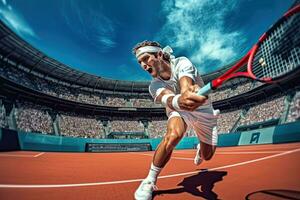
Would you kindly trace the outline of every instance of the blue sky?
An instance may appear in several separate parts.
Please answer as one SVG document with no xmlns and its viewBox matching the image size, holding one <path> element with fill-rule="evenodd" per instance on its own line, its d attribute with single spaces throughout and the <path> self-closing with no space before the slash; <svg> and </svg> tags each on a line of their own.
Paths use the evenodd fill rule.
<svg viewBox="0 0 300 200">
<path fill-rule="evenodd" d="M 140 68 L 131 52 L 132 47 L 137 43 L 144 40 L 155 40 L 164 45 L 168 45 L 173 48 L 175 56 L 186 56 L 193 62 L 202 74 L 209 73 L 241 57 L 256 42 L 260 35 L 288 9 L 294 0 L 169 0 L 30 0 L 0 0 L 0 18 L 14 31 L 22 38 L 47 55 L 74 68 L 103 77 L 113 79 L 141 81 L 150 80 L 150 76 Z"/>
</svg>

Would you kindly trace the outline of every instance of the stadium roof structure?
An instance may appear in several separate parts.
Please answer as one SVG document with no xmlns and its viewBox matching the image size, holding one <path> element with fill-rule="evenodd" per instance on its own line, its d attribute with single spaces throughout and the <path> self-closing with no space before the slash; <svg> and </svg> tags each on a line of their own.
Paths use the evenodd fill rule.
<svg viewBox="0 0 300 200">
<path fill-rule="evenodd" d="M 43 75 L 44 78 L 53 78 L 59 81 L 66 82 L 71 85 L 78 85 L 89 88 L 107 90 L 125 92 L 139 92 L 148 93 L 148 88 L 149 82 L 127 81 L 109 79 L 83 72 L 75 69 L 52 58 L 48 56 L 42 52 L 38 50 L 28 43 L 21 38 L 8 27 L 0 20 L 0 54 L 2 54 L 2 59 L 5 60 L 9 59 L 15 62 L 18 67 L 20 65 L 26 68 L 29 73 L 37 72 Z M 212 73 L 208 74 L 202 76 L 204 81 L 207 82 L 224 73 L 232 64 L 230 64 L 221 69 Z"/>
</svg>

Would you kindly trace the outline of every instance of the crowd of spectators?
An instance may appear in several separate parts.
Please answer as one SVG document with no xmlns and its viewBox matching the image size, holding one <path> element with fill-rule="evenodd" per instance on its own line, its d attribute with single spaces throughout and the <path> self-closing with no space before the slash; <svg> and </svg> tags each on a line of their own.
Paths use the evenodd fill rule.
<svg viewBox="0 0 300 200">
<path fill-rule="evenodd" d="M 300 120 L 300 92 L 297 92 L 294 97 L 292 103 L 291 101 L 290 109 L 288 115 L 287 122 L 293 122 L 297 120 Z"/>
<path fill-rule="evenodd" d="M 247 83 L 237 84 L 236 84 L 232 86 L 219 89 L 211 94 L 210 97 L 212 100 L 213 101 L 218 101 L 232 97 L 249 91 L 251 90 L 253 86 L 253 82 L 245 82 Z"/>
<path fill-rule="evenodd" d="M 165 120 L 157 120 L 149 122 L 148 129 L 148 131 L 149 137 L 154 138 L 158 138 L 162 137 L 166 134 L 167 128 L 167 121 Z"/>
<path fill-rule="evenodd" d="M 47 111 L 43 106 L 35 105 L 28 103 L 18 103 L 17 109 L 15 109 L 15 115 L 18 129 L 23 130 L 27 132 L 35 132 L 45 134 L 52 134 L 53 132 L 53 122 L 51 118 L 51 117 Z"/>
<path fill-rule="evenodd" d="M 97 121 L 95 118 L 86 116 L 82 117 L 73 115 L 74 116 L 70 115 L 61 114 L 60 117 L 59 121 L 59 125 L 61 133 L 61 135 L 74 137 L 91 138 L 103 138 L 105 137 L 105 133 L 104 128 L 101 122 Z"/>
<path fill-rule="evenodd" d="M 218 116 L 217 123 L 217 129 L 218 133 L 229 133 L 233 127 L 240 117 L 240 115 L 242 111 L 240 110 L 236 110 L 234 111 L 233 111 L 222 113 Z"/>
<path fill-rule="evenodd" d="M 242 125 L 247 125 L 254 124 L 254 123 L 266 121 L 274 119 L 279 119 L 281 116 L 284 110 L 284 101 L 285 95 L 281 97 L 277 98 L 264 103 L 260 103 L 250 108 L 245 116 L 240 119 L 239 124 Z"/>
<path fill-rule="evenodd" d="M 7 66 L 0 68 L 0 75 L 22 85 L 56 97 L 78 102 L 96 105 L 123 107 L 158 107 L 162 106 L 154 103 L 152 99 L 134 98 L 124 98 L 112 96 L 106 96 L 103 94 L 72 87 L 65 83 L 48 80 L 42 77 L 35 76 L 19 69 Z M 163 137 L 166 132 L 167 121 L 163 120 L 154 120 L 149 123 L 148 127 L 144 127 L 143 123 L 138 121 L 116 120 L 109 121 L 108 125 L 104 127 L 100 121 L 91 116 L 79 116 L 75 114 L 63 113 L 58 116 L 58 122 L 61 134 L 65 136 L 91 138 L 104 138 L 109 132 L 143 132 L 146 130 L 151 138 Z M 217 122 L 218 133 L 226 133 L 230 132 L 233 126 L 238 122 L 237 126 L 248 125 L 259 122 L 280 118 L 284 108 L 284 96 L 264 103 L 259 102 L 258 105 L 252 106 L 245 115 L 241 115 L 242 110 L 238 110 L 222 113 L 220 115 Z M 46 134 L 53 134 L 53 120 L 48 112 L 49 108 L 29 103 L 22 103 L 18 102 L 16 107 L 15 114 L 18 129 L 30 132 L 36 132 Z M 241 94 L 261 85 L 250 81 L 242 84 L 237 84 L 218 90 L 210 95 L 213 101 L 217 101 Z M 300 119 L 300 91 L 295 96 L 291 104 L 287 122 L 291 122 Z M 6 127 L 7 123 L 4 105 L 0 105 L 0 127 Z M 187 136 L 196 136 L 191 131 Z"/>
<path fill-rule="evenodd" d="M 146 108 L 153 107 L 162 107 L 162 105 L 160 104 L 155 104 L 153 99 L 152 98 L 150 99 L 131 99 L 130 101 L 132 102 L 132 106 L 135 107 L 142 107 Z"/>
<path fill-rule="evenodd" d="M 125 107 L 127 106 L 125 105 L 128 105 L 126 100 L 124 98 L 116 97 L 107 97 L 103 103 L 104 105 L 109 106 Z"/>
<path fill-rule="evenodd" d="M 4 105 L 0 105 L 0 128 L 6 128 L 7 126 L 6 113 Z"/>
<path fill-rule="evenodd" d="M 4 68 L 0 68 L 0 75 L 5 77 L 26 87 L 28 87 L 41 92 L 64 99 L 77 102 L 95 105 L 109 106 L 118 107 L 161 107 L 161 104 L 155 104 L 151 98 L 145 99 L 147 98 L 124 98 L 113 96 L 104 95 L 96 90 L 92 92 L 75 86 L 71 86 L 67 83 L 59 81 L 55 81 L 52 79 L 45 79 L 39 74 L 34 75 L 12 66 L 7 66 Z M 254 86 L 252 82 L 246 82 L 242 84 L 236 84 L 228 86 L 223 89 L 220 89 L 210 95 L 212 101 L 217 101 L 221 100 L 249 91 Z"/>
<path fill-rule="evenodd" d="M 105 126 L 103 125 L 101 121 L 92 116 L 80 116 L 73 113 L 60 113 L 55 117 L 58 122 L 61 135 L 74 137 L 93 138 L 103 138 L 111 132 L 146 132 L 150 138 L 157 138 L 162 137 L 165 135 L 167 127 L 167 121 L 158 119 L 154 120 L 148 122 L 145 128 L 143 123 L 136 120 L 129 121 L 125 119 L 123 120 L 112 120 L 107 122 Z M 247 112 L 244 110 L 237 110 L 221 113 L 220 114 L 217 121 L 217 127 L 218 133 L 227 133 L 231 131 L 234 126 L 250 125 L 257 122 L 267 121 L 273 119 L 277 119 L 281 117 L 284 109 L 284 96 L 253 106 Z M 29 103 L 23 103 L 17 102 L 16 107 L 14 110 L 18 129 L 30 132 L 36 132 L 46 134 L 53 134 L 53 120 L 48 112 L 49 108 Z M 292 101 L 288 118 L 288 122 L 299 120 L 300 114 L 300 93 L 297 93 Z M 2 105 L 0 116 L 0 124 L 2 127 L 6 126 L 5 113 L 5 109 Z M 192 132 L 186 134 L 186 136 L 194 136 L 196 135 Z"/>
<path fill-rule="evenodd" d="M 134 121 L 118 120 L 114 120 L 110 122 L 110 132 L 144 132 L 144 126 L 142 122 Z"/>
<path fill-rule="evenodd" d="M 12 67 L 11 67 L 5 66 L 7 67 L 0 67 L 0 75 L 1 75 L 6 78 L 22 85 L 27 87 L 32 88 L 34 86 L 32 80 L 33 79 L 29 76 L 26 76 L 26 74 L 20 70 L 16 68 Z"/>
</svg>

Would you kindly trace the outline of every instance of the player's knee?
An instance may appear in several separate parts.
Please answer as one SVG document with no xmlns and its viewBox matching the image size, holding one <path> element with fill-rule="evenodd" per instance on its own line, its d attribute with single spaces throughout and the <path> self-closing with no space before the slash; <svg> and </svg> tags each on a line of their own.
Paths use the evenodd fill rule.
<svg viewBox="0 0 300 200">
<path fill-rule="evenodd" d="M 164 141 L 166 150 L 168 151 L 172 151 L 178 143 L 180 141 L 181 137 L 180 138 L 179 134 L 177 134 L 173 132 L 174 133 L 167 134 L 165 137 Z"/>
</svg>

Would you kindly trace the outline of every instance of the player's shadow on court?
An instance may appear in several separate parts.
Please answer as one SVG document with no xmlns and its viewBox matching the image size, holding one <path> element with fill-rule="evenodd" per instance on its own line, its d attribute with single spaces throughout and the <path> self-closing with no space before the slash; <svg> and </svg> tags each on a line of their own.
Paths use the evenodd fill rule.
<svg viewBox="0 0 300 200">
<path fill-rule="evenodd" d="M 212 200 L 216 200 L 218 199 L 218 195 L 214 192 L 213 191 L 214 185 L 215 183 L 223 180 L 223 177 L 227 175 L 227 171 L 202 171 L 197 174 L 189 177 L 184 178 L 182 182 L 177 185 L 182 187 L 172 189 L 164 190 L 158 190 L 154 191 L 153 196 L 153 200 L 157 195 L 170 194 L 177 194 L 186 192 L 187 193 L 207 199 Z"/>
</svg>

